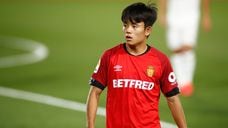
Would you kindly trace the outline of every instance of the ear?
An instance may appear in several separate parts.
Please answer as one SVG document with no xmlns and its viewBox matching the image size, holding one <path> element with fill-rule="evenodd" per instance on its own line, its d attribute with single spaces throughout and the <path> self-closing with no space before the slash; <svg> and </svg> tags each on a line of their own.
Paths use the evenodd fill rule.
<svg viewBox="0 0 228 128">
<path fill-rule="evenodd" d="M 145 28 L 145 36 L 147 36 L 148 37 L 152 31 L 152 28 L 153 27 L 149 26 Z"/>
</svg>

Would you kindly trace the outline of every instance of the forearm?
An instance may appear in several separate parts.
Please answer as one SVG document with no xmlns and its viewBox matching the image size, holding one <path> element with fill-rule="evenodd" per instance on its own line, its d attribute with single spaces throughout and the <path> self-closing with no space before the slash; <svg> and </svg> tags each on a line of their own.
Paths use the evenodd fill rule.
<svg viewBox="0 0 228 128">
<path fill-rule="evenodd" d="M 202 0 L 202 7 L 203 15 L 209 16 L 210 14 L 210 0 Z"/>
<path fill-rule="evenodd" d="M 87 106 L 87 127 L 90 128 L 94 128 L 95 121 L 97 108 L 97 99 L 91 96 L 90 97 L 89 99 L 88 97 Z"/>
<path fill-rule="evenodd" d="M 158 3 L 158 9 L 159 7 L 158 15 L 158 19 L 160 24 L 164 27 L 166 26 L 166 14 L 167 4 L 167 0 L 159 0 Z"/>
<path fill-rule="evenodd" d="M 211 29 L 211 23 L 210 8 L 210 0 L 203 0 L 202 3 L 202 24 L 205 31 L 210 31 Z"/>
<path fill-rule="evenodd" d="M 178 96 L 175 96 L 167 98 L 169 108 L 170 108 L 172 115 L 178 127 L 179 128 L 187 128 L 187 126 L 184 112 L 180 101 Z"/>
<path fill-rule="evenodd" d="M 99 94 L 97 94 L 91 87 L 91 89 L 88 96 L 87 103 L 87 111 L 86 109 L 87 113 L 87 127 L 90 128 L 94 128 L 95 126 L 95 121 L 97 109 L 98 104 L 99 100 Z"/>
<path fill-rule="evenodd" d="M 161 14 L 165 14 L 166 12 L 167 0 L 159 0 L 158 3 L 159 13 Z"/>
</svg>

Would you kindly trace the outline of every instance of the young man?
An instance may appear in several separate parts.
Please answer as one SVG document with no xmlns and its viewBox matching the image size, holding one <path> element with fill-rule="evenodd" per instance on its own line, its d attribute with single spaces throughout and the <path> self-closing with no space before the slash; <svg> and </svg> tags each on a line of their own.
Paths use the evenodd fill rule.
<svg viewBox="0 0 228 128">
<path fill-rule="evenodd" d="M 107 86 L 106 121 L 106 128 L 161 128 L 158 109 L 160 93 L 161 90 L 166 97 L 166 98 L 174 119 L 179 128 L 185 128 L 187 127 L 183 110 L 178 96 L 179 92 L 177 85 L 176 79 L 168 59 L 165 55 L 153 47 L 147 45 L 147 40 L 150 35 L 152 30 L 152 26 L 156 20 L 157 16 L 157 9 L 152 5 L 146 5 L 142 3 L 134 3 L 123 10 L 122 14 L 123 30 L 126 42 L 118 45 L 104 52 L 92 76 L 91 83 L 92 86 L 88 95 L 87 104 L 87 122 L 88 128 L 94 128 L 95 124 L 96 112 L 100 95 Z"/>
<path fill-rule="evenodd" d="M 201 0 L 159 0 L 160 10 L 159 18 L 160 22 L 163 26 L 167 26 L 167 40 L 169 49 L 173 52 L 171 59 L 173 66 L 175 74 L 176 72 L 178 82 L 180 87 L 181 93 L 184 96 L 191 96 L 194 90 L 193 85 L 193 79 L 196 61 L 195 56 L 194 48 L 196 44 L 199 20 L 200 12 L 200 4 Z M 202 0 L 202 23 L 204 30 L 209 31 L 211 27 L 211 24 L 209 12 L 209 0 Z"/>
</svg>

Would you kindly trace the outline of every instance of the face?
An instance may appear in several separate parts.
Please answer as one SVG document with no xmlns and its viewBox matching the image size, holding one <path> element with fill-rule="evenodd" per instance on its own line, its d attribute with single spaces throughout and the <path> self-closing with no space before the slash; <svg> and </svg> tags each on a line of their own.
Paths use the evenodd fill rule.
<svg viewBox="0 0 228 128">
<path fill-rule="evenodd" d="M 132 45 L 137 45 L 142 43 L 146 43 L 147 38 L 150 34 L 151 30 L 151 27 L 147 27 L 145 28 L 144 22 L 135 23 L 131 23 L 130 21 L 126 23 L 123 23 L 123 31 L 125 35 L 125 39 L 127 44 Z"/>
</svg>

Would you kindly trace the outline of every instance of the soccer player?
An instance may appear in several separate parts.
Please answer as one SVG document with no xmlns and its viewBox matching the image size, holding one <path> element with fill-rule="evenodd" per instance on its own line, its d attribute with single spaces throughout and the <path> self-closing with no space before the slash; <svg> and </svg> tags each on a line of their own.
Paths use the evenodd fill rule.
<svg viewBox="0 0 228 128">
<path fill-rule="evenodd" d="M 191 96 L 194 90 L 193 81 L 195 66 L 196 61 L 194 49 L 197 41 L 197 35 L 199 23 L 200 9 L 200 4 L 201 0 L 159 0 L 160 12 L 159 16 L 159 20 L 162 25 L 167 27 L 167 39 L 168 47 L 172 52 L 171 60 L 175 74 L 176 72 L 178 82 L 180 87 L 181 93 L 184 96 Z M 211 24 L 209 10 L 209 0 L 202 0 L 202 23 L 204 30 L 209 31 L 211 27 Z"/>
<path fill-rule="evenodd" d="M 178 97 L 179 91 L 177 84 L 175 75 L 173 71 L 170 63 L 166 55 L 165 55 L 154 47 L 147 44 L 147 40 L 151 33 L 153 25 L 157 18 L 157 8 L 152 4 L 146 5 L 143 3 L 135 3 L 125 8 L 122 13 L 123 30 L 126 42 L 118 45 L 104 52 L 92 76 L 90 84 L 92 85 L 89 92 L 87 102 L 87 128 L 94 128 L 95 124 L 96 112 L 100 95 L 105 88 L 107 88 L 106 113 L 106 128 L 160 128 L 159 107 L 158 109 L 160 93 L 161 91 L 166 97 L 167 102 L 176 123 L 179 128 L 186 128 L 187 126 L 182 106 Z"/>
</svg>

